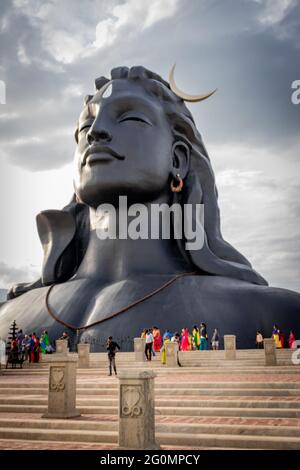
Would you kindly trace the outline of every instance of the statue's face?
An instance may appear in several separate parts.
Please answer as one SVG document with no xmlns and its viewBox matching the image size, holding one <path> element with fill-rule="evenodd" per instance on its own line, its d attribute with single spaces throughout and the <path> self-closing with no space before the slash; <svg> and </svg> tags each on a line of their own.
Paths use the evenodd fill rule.
<svg viewBox="0 0 300 470">
<path fill-rule="evenodd" d="M 123 79 L 114 80 L 102 98 L 102 93 L 98 92 L 80 114 L 78 133 L 78 143 L 75 155 L 76 173 L 74 184 L 76 192 L 80 199 L 89 205 L 95 207 L 104 202 L 110 202 L 116 199 L 120 195 L 126 195 L 133 201 L 150 201 L 169 191 L 169 179 L 172 168 L 172 149 L 173 139 L 170 127 L 162 107 L 157 98 L 147 93 L 140 83 Z M 105 97 L 110 91 L 110 95 Z"/>
</svg>

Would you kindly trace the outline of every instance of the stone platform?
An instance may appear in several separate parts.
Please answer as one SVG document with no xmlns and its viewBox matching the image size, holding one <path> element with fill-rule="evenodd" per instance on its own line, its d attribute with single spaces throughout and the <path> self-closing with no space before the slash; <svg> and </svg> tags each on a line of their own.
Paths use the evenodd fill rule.
<svg viewBox="0 0 300 470">
<path fill-rule="evenodd" d="M 180 357 L 183 367 L 167 368 L 161 365 L 158 355 L 151 363 L 135 363 L 133 353 L 119 353 L 117 360 L 118 370 L 135 368 L 154 369 L 156 374 L 155 385 L 156 439 L 163 449 L 274 449 L 279 450 L 300 449 L 300 366 L 291 365 L 291 351 L 277 351 L 278 367 L 264 367 L 263 362 L 263 351 L 237 351 L 237 359 L 233 361 L 224 360 L 224 351 L 208 351 L 181 353 Z M 0 377 L 0 449 L 113 449 L 117 447 L 118 429 L 118 378 L 107 376 L 106 355 L 91 354 L 91 368 L 77 370 L 77 407 L 82 416 L 75 419 L 40 419 L 47 407 L 48 373 L 46 364 L 32 365 L 21 370 L 5 370 Z"/>
</svg>

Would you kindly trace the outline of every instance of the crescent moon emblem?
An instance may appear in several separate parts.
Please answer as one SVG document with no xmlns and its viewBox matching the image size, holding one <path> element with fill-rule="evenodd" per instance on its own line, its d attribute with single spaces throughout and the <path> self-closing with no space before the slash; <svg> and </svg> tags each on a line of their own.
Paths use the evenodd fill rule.
<svg viewBox="0 0 300 470">
<path fill-rule="evenodd" d="M 179 89 L 175 83 L 174 74 L 176 63 L 175 63 L 171 69 L 169 76 L 169 82 L 171 90 L 179 97 L 188 102 L 199 102 L 204 100 L 208 98 L 214 94 L 217 90 L 218 89 L 216 89 L 211 92 L 207 94 L 199 95 L 191 95 L 187 94 Z"/>
</svg>

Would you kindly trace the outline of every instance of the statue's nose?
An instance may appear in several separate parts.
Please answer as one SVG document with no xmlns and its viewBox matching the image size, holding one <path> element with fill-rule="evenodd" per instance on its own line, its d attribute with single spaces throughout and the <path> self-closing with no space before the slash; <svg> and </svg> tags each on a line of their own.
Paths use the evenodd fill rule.
<svg viewBox="0 0 300 470">
<path fill-rule="evenodd" d="M 96 129 L 92 126 L 88 132 L 86 136 L 87 141 L 89 145 L 91 145 L 95 142 L 103 141 L 104 142 L 110 142 L 112 139 L 112 137 L 110 133 L 105 129 L 100 129 L 98 130 Z"/>
</svg>

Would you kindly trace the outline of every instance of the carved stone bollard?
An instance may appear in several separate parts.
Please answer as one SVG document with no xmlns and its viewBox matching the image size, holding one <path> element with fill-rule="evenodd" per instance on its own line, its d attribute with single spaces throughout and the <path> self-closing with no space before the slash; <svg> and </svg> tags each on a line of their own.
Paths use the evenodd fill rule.
<svg viewBox="0 0 300 470">
<path fill-rule="evenodd" d="M 67 355 L 62 355 L 60 354 L 48 359 L 49 365 L 49 377 L 48 400 L 48 411 L 42 416 L 45 418 L 71 418 L 80 416 L 80 414 L 76 408 L 76 380 L 77 358 Z"/>
<path fill-rule="evenodd" d="M 146 361 L 145 350 L 145 339 L 136 337 L 138 338 L 134 338 L 134 343 L 135 361 L 138 362 L 144 362 Z"/>
<path fill-rule="evenodd" d="M 234 335 L 224 335 L 224 339 L 225 359 L 228 360 L 235 360 L 236 358 L 236 336 Z"/>
<path fill-rule="evenodd" d="M 178 365 L 178 348 L 179 350 L 178 343 L 176 342 L 170 342 L 165 344 L 166 356 L 166 366 L 169 367 L 177 367 Z"/>
<path fill-rule="evenodd" d="M 67 340 L 56 340 L 56 353 L 61 354 L 68 354 L 69 350 L 68 348 L 68 344 Z"/>
<path fill-rule="evenodd" d="M 154 379 L 156 375 L 152 370 L 146 371 L 128 370 L 126 371 L 121 371 L 118 376 L 119 380 L 119 447 L 123 449 L 144 449 L 157 449 L 160 447 L 156 444 L 155 437 L 155 413 L 154 390 Z"/>
<path fill-rule="evenodd" d="M 90 344 L 88 343 L 80 343 L 77 345 L 78 357 L 78 368 L 89 368 L 90 356 Z"/>
<path fill-rule="evenodd" d="M 277 365 L 277 361 L 276 352 L 275 342 L 273 338 L 266 338 L 268 339 L 264 339 L 264 343 L 265 361 L 265 365 L 268 366 L 275 366 Z"/>
</svg>

